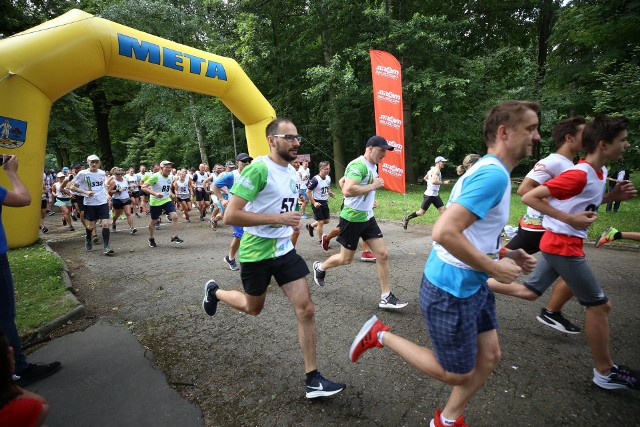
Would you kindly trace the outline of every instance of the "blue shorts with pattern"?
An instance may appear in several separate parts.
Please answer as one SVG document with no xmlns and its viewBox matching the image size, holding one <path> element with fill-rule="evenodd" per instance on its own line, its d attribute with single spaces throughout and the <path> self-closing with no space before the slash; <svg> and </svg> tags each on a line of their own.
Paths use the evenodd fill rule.
<svg viewBox="0 0 640 427">
<path fill-rule="evenodd" d="M 485 282 L 475 294 L 467 298 L 458 298 L 434 285 L 423 275 L 421 286 L 419 303 L 432 342 L 433 350 L 438 361 L 447 372 L 462 374 L 469 372 L 475 368 L 478 348 L 477 338 L 479 334 L 498 328 L 495 307 L 495 296 Z"/>
</svg>

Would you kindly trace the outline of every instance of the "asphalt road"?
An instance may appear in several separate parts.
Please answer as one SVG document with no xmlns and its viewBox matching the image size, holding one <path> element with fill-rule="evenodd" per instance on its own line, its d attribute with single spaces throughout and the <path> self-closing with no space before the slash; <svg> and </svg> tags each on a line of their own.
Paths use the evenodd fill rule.
<svg viewBox="0 0 640 427">
<path fill-rule="evenodd" d="M 104 257 L 99 249 L 85 252 L 81 232 L 69 233 L 59 224 L 60 214 L 48 218 L 50 246 L 63 257 L 69 267 L 77 297 L 87 308 L 87 318 L 67 327 L 67 332 L 98 322 L 128 327 L 143 346 L 149 348 L 168 381 L 185 399 L 200 406 L 207 426 L 266 425 L 428 425 L 437 407 L 443 408 L 451 388 L 423 375 L 387 349 L 371 349 L 355 364 L 348 361 L 349 346 L 363 322 L 374 313 L 400 335 L 429 347 L 430 343 L 418 305 L 418 292 L 423 266 L 431 246 L 430 228 L 412 224 L 407 232 L 395 222 L 380 222 L 390 253 L 390 269 L 393 293 L 410 302 L 405 310 L 390 312 L 377 308 L 379 289 L 373 264 L 360 262 L 328 271 L 325 288 L 318 288 L 309 276 L 310 289 L 316 307 L 319 369 L 327 377 L 348 384 L 347 390 L 332 398 L 309 401 L 304 397 L 304 369 L 298 344 L 295 317 L 287 299 L 274 283 L 270 286 L 264 311 L 255 318 L 221 305 L 213 318 L 205 315 L 201 307 L 203 283 L 213 277 L 223 289 L 241 289 L 239 272 L 230 271 L 223 261 L 232 235 L 229 226 L 213 231 L 206 222 L 179 223 L 183 246 L 171 247 L 169 225 L 156 232 L 157 249 L 147 247 L 146 218 L 135 219 L 140 232 L 133 236 L 123 232 L 112 234 L 113 257 Z M 547 300 L 548 294 L 535 303 L 497 296 L 497 304 L 503 360 L 467 408 L 466 419 L 472 426 L 525 426 L 568 425 L 573 426 L 640 425 L 640 392 L 604 391 L 591 386 L 593 364 L 584 333 L 568 336 L 540 324 L 535 317 Z M 640 315 L 637 307 L 640 300 L 639 251 L 594 249 L 592 244 L 586 248 L 588 260 L 614 306 L 610 320 L 613 361 L 640 369 Z M 329 256 L 302 230 L 297 249 L 309 265 Z M 572 300 L 565 308 L 565 315 L 583 326 L 584 309 Z M 339 246 L 333 241 L 330 254 Z"/>
</svg>

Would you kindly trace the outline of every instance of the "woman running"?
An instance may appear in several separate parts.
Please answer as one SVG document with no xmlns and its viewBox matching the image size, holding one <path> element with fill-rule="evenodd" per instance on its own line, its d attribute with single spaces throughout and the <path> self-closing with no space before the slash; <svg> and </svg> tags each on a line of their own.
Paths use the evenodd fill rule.
<svg viewBox="0 0 640 427">
<path fill-rule="evenodd" d="M 56 181 L 51 188 L 51 192 L 54 197 L 56 201 L 54 205 L 59 207 L 63 215 L 63 226 L 69 224 L 69 231 L 76 231 L 72 224 L 71 214 L 71 208 L 72 204 L 71 199 L 71 195 L 67 190 L 62 188 L 62 184 L 66 176 L 61 172 L 56 175 Z"/>
<path fill-rule="evenodd" d="M 173 182 L 174 191 L 177 197 L 178 208 L 182 210 L 185 221 L 190 222 L 189 212 L 191 209 L 192 204 L 191 199 L 193 195 L 193 182 L 187 176 L 187 169 L 181 168 Z"/>
<path fill-rule="evenodd" d="M 129 184 L 123 177 L 124 173 L 123 169 L 115 167 L 111 170 L 112 177 L 108 182 L 108 192 L 111 197 L 113 212 L 112 223 L 111 227 L 113 232 L 116 232 L 116 222 L 120 215 L 124 213 L 130 230 L 130 234 L 134 234 L 138 231 L 133 226 L 133 222 L 131 208 L 131 201 L 128 190 Z"/>
</svg>

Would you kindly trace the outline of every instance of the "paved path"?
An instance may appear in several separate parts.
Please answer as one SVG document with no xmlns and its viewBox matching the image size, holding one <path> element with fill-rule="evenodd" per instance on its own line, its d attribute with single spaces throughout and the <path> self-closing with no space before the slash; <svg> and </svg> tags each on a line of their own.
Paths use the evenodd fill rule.
<svg viewBox="0 0 640 427">
<path fill-rule="evenodd" d="M 444 407 L 450 388 L 419 373 L 385 348 L 367 352 L 356 365 L 349 361 L 347 353 L 352 340 L 361 325 L 373 312 L 389 324 L 394 332 L 425 345 L 430 345 L 418 306 L 418 294 L 421 272 L 431 244 L 430 229 L 412 224 L 407 232 L 396 222 L 380 223 L 390 250 L 391 277 L 395 294 L 411 302 L 404 311 L 390 312 L 376 308 L 379 292 L 374 265 L 356 261 L 350 266 L 328 271 L 325 288 L 317 288 L 310 279 L 318 326 L 320 371 L 330 378 L 349 384 L 347 390 L 334 398 L 309 402 L 304 398 L 302 357 L 298 346 L 293 312 L 282 292 L 274 284 L 269 289 L 264 312 L 255 318 L 223 306 L 213 318 L 204 315 L 201 306 L 203 283 L 213 276 L 224 289 L 241 288 L 239 273 L 230 271 L 222 261 L 232 234 L 227 226 L 215 232 L 204 223 L 180 223 L 180 235 L 186 242 L 180 247 L 170 247 L 168 225 L 157 233 L 158 249 L 148 249 L 145 228 L 133 236 L 118 232 L 111 239 L 116 256 L 108 258 L 96 250 L 88 253 L 83 250 L 80 232 L 74 240 L 51 242 L 51 246 L 67 261 L 78 298 L 87 308 L 88 318 L 75 327 L 84 327 L 95 322 L 130 329 L 139 342 L 153 353 L 155 361 L 171 384 L 182 396 L 202 409 L 205 425 L 428 425 L 436 407 Z M 591 387 L 592 363 L 584 334 L 566 335 L 541 325 L 535 318 L 548 297 L 534 303 L 498 296 L 498 312 L 503 360 L 468 408 L 467 419 L 473 426 L 618 425 L 640 425 L 640 393 L 624 391 L 607 392 Z M 637 308 L 640 299 L 639 252 L 587 248 L 587 255 L 614 307 L 611 318 L 613 360 L 640 369 L 640 315 Z M 301 234 L 297 249 L 310 265 L 328 256 L 306 232 Z M 584 319 L 584 309 L 571 300 L 564 313 L 581 325 Z M 59 356 L 66 370 L 76 370 L 77 359 L 69 354 L 75 350 L 69 346 Z M 56 240 L 69 234 L 63 228 L 50 226 L 50 238 Z M 84 401 L 88 411 L 100 416 L 102 403 Z M 199 425 L 198 419 L 185 419 L 177 425 Z M 58 225 L 59 214 L 46 220 Z M 140 425 L 123 419 L 118 425 Z M 120 383 L 104 379 L 104 387 Z M 144 226 L 146 219 L 136 219 L 136 226 Z M 44 395 L 45 387 L 50 378 L 39 386 Z M 110 425 L 97 420 L 93 425 Z"/>
</svg>

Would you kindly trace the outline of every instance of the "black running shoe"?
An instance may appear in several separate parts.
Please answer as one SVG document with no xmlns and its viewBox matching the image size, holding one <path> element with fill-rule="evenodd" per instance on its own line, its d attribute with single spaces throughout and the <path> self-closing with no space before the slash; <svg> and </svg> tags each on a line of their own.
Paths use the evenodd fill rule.
<svg viewBox="0 0 640 427">
<path fill-rule="evenodd" d="M 67 226 L 67 222 L 65 218 L 63 218 L 62 221 L 63 226 Z"/>
<path fill-rule="evenodd" d="M 618 366 L 614 365 L 609 372 L 604 378 L 594 369 L 593 383 L 599 387 L 606 389 L 616 389 L 625 388 L 633 390 L 640 390 L 640 372 L 625 366 Z"/>
<path fill-rule="evenodd" d="M 184 241 L 177 236 L 175 236 L 171 238 L 171 243 L 178 244 L 180 244 L 184 242 Z"/>
<path fill-rule="evenodd" d="M 149 238 L 148 241 L 149 247 L 153 248 L 157 247 L 157 245 L 155 241 L 155 239 L 151 238 Z"/>
<path fill-rule="evenodd" d="M 548 313 L 546 309 L 543 307 L 539 316 L 537 316 L 537 320 L 543 324 L 565 333 L 572 334 L 577 334 L 581 332 L 580 328 L 574 325 L 567 319 L 563 316 L 561 312 Z"/>
<path fill-rule="evenodd" d="M 19 374 L 15 375 L 14 377 L 19 387 L 24 387 L 32 383 L 45 378 L 57 372 L 61 367 L 61 363 L 57 361 L 47 364 L 34 364 L 30 363 L 26 369 Z"/>
<path fill-rule="evenodd" d="M 346 384 L 336 383 L 324 378 L 318 371 L 311 381 L 305 384 L 306 397 L 309 399 L 321 397 L 326 397 L 331 396 L 340 392 L 346 388 Z"/>
<path fill-rule="evenodd" d="M 92 241 L 93 239 L 93 243 L 98 244 L 100 241 L 99 237 L 96 234 L 94 237 L 93 235 Z"/>
<path fill-rule="evenodd" d="M 322 286 L 326 285 L 324 280 L 326 275 L 326 271 L 320 271 L 319 268 L 321 264 L 321 262 L 314 262 L 313 265 L 313 269 L 314 281 L 317 285 Z"/>
<path fill-rule="evenodd" d="M 203 305 L 203 308 L 207 315 L 212 316 L 216 313 L 218 301 L 214 293 L 220 288 L 214 280 L 209 280 L 204 286 L 205 293 L 202 305 Z"/>
<path fill-rule="evenodd" d="M 311 238 L 312 237 L 314 236 L 314 230 L 310 223 L 305 225 L 305 226 Z"/>
</svg>

